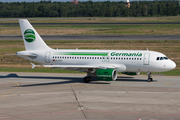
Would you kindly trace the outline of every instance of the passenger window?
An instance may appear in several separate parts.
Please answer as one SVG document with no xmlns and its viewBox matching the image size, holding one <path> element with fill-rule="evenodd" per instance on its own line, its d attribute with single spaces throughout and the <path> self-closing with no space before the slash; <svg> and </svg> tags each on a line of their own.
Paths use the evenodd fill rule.
<svg viewBox="0 0 180 120">
<path fill-rule="evenodd" d="M 141 61 L 141 58 L 140 59 Z"/>
<path fill-rule="evenodd" d="M 86 57 L 85 58 L 86 60 Z"/>
<path fill-rule="evenodd" d="M 126 59 L 125 57 L 124 60 Z"/>
<path fill-rule="evenodd" d="M 128 61 L 128 58 L 127 59 Z"/>
<path fill-rule="evenodd" d="M 65 58 L 66 60 L 66 57 Z"/>
<path fill-rule="evenodd" d="M 84 57 L 81 58 L 84 59 Z"/>
<path fill-rule="evenodd" d="M 76 60 L 76 57 L 75 58 Z"/>
<path fill-rule="evenodd" d="M 96 58 L 99 59 L 99 57 Z"/>
<path fill-rule="evenodd" d="M 86 58 L 89 59 L 89 57 Z"/>
<path fill-rule="evenodd" d="M 102 59 L 101 56 L 100 59 Z"/>
<path fill-rule="evenodd" d="M 94 57 L 91 58 L 94 59 Z"/>
<path fill-rule="evenodd" d="M 96 57 L 95 58 L 96 60 Z"/>
<path fill-rule="evenodd" d="M 91 57 L 88 58 L 91 59 Z"/>
<path fill-rule="evenodd" d="M 119 60 L 121 59 L 120 57 Z"/>
<path fill-rule="evenodd" d="M 112 58 L 115 59 L 115 58 L 116 57 Z"/>
<path fill-rule="evenodd" d="M 136 60 L 136 58 L 133 59 Z"/>
<path fill-rule="evenodd" d="M 65 58 L 63 57 L 62 57 L 63 59 Z"/>
<path fill-rule="evenodd" d="M 112 60 L 112 57 L 111 58 Z"/>
<path fill-rule="evenodd" d="M 71 60 L 71 57 L 70 58 Z"/>
<path fill-rule="evenodd" d="M 80 58 L 81 60 L 81 57 Z"/>
<path fill-rule="evenodd" d="M 109 57 L 106 58 L 109 59 Z"/>
<path fill-rule="evenodd" d="M 133 61 L 133 58 L 132 59 Z"/>
<path fill-rule="evenodd" d="M 136 59 L 139 60 L 139 58 Z"/>
<path fill-rule="evenodd" d="M 74 57 L 71 58 L 74 59 Z"/>
<path fill-rule="evenodd" d="M 120 59 L 123 60 L 123 58 Z"/>
<path fill-rule="evenodd" d="M 66 58 L 69 59 L 69 57 Z"/>
<path fill-rule="evenodd" d="M 131 60 L 131 58 L 128 59 Z"/>
<path fill-rule="evenodd" d="M 104 56 L 103 59 L 105 59 Z"/>
</svg>

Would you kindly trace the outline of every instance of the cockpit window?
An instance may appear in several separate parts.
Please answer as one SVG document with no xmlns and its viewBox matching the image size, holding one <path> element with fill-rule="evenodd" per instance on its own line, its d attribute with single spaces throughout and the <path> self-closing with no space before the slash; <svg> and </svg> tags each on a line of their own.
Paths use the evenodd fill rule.
<svg viewBox="0 0 180 120">
<path fill-rule="evenodd" d="M 168 60 L 168 58 L 166 57 L 163 58 L 166 60 Z"/>
<path fill-rule="evenodd" d="M 166 57 L 157 57 L 156 60 L 168 60 L 168 58 Z"/>
</svg>

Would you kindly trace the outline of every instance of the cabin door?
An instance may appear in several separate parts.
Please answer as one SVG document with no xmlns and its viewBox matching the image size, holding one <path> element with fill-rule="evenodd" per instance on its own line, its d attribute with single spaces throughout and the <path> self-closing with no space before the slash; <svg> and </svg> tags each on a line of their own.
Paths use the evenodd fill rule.
<svg viewBox="0 0 180 120">
<path fill-rule="evenodd" d="M 46 63 L 50 63 L 50 52 L 46 52 L 45 57 L 45 61 Z"/>
<path fill-rule="evenodd" d="M 150 53 L 145 53 L 144 56 L 144 65 L 149 65 Z"/>
</svg>

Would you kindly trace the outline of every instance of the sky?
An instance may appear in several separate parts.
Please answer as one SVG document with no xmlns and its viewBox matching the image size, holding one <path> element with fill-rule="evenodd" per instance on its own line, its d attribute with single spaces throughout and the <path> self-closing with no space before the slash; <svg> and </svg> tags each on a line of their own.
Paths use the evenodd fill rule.
<svg viewBox="0 0 180 120">
<path fill-rule="evenodd" d="M 0 0 L 0 2 L 25 2 L 23 1 L 30 2 L 34 2 L 32 1 L 37 2 L 42 1 L 40 0 Z M 51 0 L 53 3 L 54 1 L 61 2 L 65 2 L 70 1 L 72 0 Z M 108 1 L 106 0 L 91 0 L 95 2 L 100 1 Z M 107 0 L 110 1 L 125 1 L 123 0 Z M 90 1 L 88 0 L 78 0 L 82 2 L 83 1 Z M 47 0 L 47 1 L 48 1 L 49 0 Z"/>
</svg>

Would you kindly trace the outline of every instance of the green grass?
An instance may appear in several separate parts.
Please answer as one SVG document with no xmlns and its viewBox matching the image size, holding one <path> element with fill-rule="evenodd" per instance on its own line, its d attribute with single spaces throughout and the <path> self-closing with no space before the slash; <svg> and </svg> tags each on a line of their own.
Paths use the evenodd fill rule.
<svg viewBox="0 0 180 120">
<path fill-rule="evenodd" d="M 177 69 L 165 72 L 157 72 L 151 74 L 153 75 L 157 75 L 170 76 L 180 76 L 180 70 L 175 70 Z M 147 73 L 141 73 L 139 74 L 146 75 L 147 75 Z"/>
<path fill-rule="evenodd" d="M 29 21 L 33 23 L 148 23 L 146 22 L 153 23 L 158 23 L 169 22 L 171 23 L 176 22 L 180 22 L 180 16 L 165 16 L 161 17 L 62 17 L 53 17 L 47 18 L 49 17 L 43 18 L 39 17 L 33 18 L 28 18 Z M 18 18 L 0 18 L 0 23 L 18 23 L 18 19 Z M 17 19 L 17 20 L 13 20 L 16 19 Z"/>
<path fill-rule="evenodd" d="M 175 24 L 171 25 L 35 25 L 34 27 L 38 32 L 41 35 L 83 35 L 180 35 L 179 28 L 180 30 L 180 24 Z M 6 26 L 1 25 L 0 28 L 3 28 L 0 30 L 0 34 L 3 35 L 21 35 L 20 29 L 19 26 L 5 25 Z"/>
<path fill-rule="evenodd" d="M 168 76 L 180 76 L 180 70 L 172 70 L 170 71 L 164 72 L 154 73 L 151 75 L 155 74 L 158 74 Z"/>
</svg>

